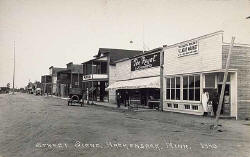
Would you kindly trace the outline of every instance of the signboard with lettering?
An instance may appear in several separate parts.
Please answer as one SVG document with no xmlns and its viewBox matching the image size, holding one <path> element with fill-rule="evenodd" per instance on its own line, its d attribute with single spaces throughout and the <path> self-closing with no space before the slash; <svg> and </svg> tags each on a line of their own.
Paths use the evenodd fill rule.
<svg viewBox="0 0 250 157">
<path fill-rule="evenodd" d="M 160 53 L 158 52 L 159 53 L 150 54 L 145 56 L 141 56 L 133 59 L 131 61 L 131 71 L 142 70 L 140 69 L 145 69 L 153 67 L 160 66 Z"/>
<path fill-rule="evenodd" d="M 194 41 L 190 41 L 182 44 L 178 46 L 178 57 L 188 56 L 189 55 L 198 54 L 198 41 L 196 40 Z"/>
<path fill-rule="evenodd" d="M 92 79 L 92 74 L 90 75 L 83 75 L 83 80 L 87 80 Z"/>
<path fill-rule="evenodd" d="M 107 80 L 108 76 L 107 74 L 91 74 L 89 75 L 85 75 L 83 76 L 83 80 L 97 79 L 100 80 L 100 79 L 103 80 Z"/>
</svg>

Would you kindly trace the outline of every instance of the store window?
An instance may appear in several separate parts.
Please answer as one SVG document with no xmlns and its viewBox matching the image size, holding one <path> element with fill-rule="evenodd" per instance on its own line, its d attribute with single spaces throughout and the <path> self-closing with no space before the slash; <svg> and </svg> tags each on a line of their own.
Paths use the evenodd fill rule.
<svg viewBox="0 0 250 157">
<path fill-rule="evenodd" d="M 200 101 L 200 76 L 198 75 L 186 75 L 188 76 L 183 76 L 183 100 L 198 101 Z"/>
<path fill-rule="evenodd" d="M 190 105 L 186 104 L 184 106 L 185 109 L 190 109 Z"/>
<path fill-rule="evenodd" d="M 180 100 L 180 77 L 173 77 L 169 78 L 166 78 L 166 99 L 169 100 Z"/>
</svg>

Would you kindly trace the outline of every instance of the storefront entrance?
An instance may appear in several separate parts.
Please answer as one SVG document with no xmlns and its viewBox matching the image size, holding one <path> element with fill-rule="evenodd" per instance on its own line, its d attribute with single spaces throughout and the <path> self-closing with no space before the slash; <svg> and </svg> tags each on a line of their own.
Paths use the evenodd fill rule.
<svg viewBox="0 0 250 157">
<path fill-rule="evenodd" d="M 143 88 L 139 89 L 118 89 L 117 92 L 119 92 L 121 95 L 121 103 L 125 105 L 126 106 L 128 105 L 133 107 L 134 106 L 138 107 L 139 108 L 157 108 L 159 107 L 160 97 L 160 90 L 157 88 Z"/>
<path fill-rule="evenodd" d="M 228 115 L 228 116 L 230 115 L 231 107 L 231 100 L 230 96 L 231 98 L 230 93 L 231 93 L 230 90 L 230 84 L 226 84 L 224 93 L 224 97 L 222 106 L 221 113 L 223 115 Z M 218 91 L 219 97 L 221 92 L 222 86 L 222 84 L 218 84 Z"/>
<path fill-rule="evenodd" d="M 108 91 L 105 91 L 106 86 L 107 88 L 108 81 L 89 81 L 87 82 L 83 82 L 83 92 L 86 93 L 87 93 L 88 90 L 88 96 L 89 100 L 98 101 L 105 102 L 103 101 L 108 101 Z M 88 97 L 84 98 L 87 99 L 87 98 Z M 92 86 L 93 84 L 93 88 Z"/>
</svg>

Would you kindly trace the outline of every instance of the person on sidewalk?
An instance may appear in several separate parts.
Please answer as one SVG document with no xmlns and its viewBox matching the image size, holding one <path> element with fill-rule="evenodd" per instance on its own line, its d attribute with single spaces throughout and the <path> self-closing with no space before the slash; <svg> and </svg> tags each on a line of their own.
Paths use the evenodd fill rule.
<svg viewBox="0 0 250 157">
<path fill-rule="evenodd" d="M 216 115 L 216 114 L 219 102 L 219 97 L 218 93 L 216 89 L 215 89 L 213 90 L 212 90 L 211 94 L 210 98 L 211 97 L 210 101 L 212 102 L 213 114 L 215 117 Z"/>
<path fill-rule="evenodd" d="M 202 103 L 204 111 L 204 116 L 207 116 L 208 114 L 208 107 L 209 97 L 209 93 L 205 91 L 205 88 L 202 94 Z"/>
<path fill-rule="evenodd" d="M 129 96 L 127 90 L 125 93 L 125 106 L 126 108 L 129 104 Z"/>
<path fill-rule="evenodd" d="M 117 104 L 117 108 L 120 108 L 120 105 L 121 101 L 120 103 L 121 99 L 121 95 L 119 91 L 118 90 L 116 94 Z"/>
</svg>

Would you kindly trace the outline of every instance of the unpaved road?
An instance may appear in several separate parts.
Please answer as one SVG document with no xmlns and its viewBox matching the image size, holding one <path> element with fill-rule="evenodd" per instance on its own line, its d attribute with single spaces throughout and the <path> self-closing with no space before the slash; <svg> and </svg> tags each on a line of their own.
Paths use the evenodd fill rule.
<svg viewBox="0 0 250 157">
<path fill-rule="evenodd" d="M 167 157 L 177 157 L 181 156 L 190 157 L 250 157 L 250 121 L 221 120 L 222 125 L 221 132 L 212 133 L 208 128 L 213 119 L 196 116 L 164 112 L 158 112 L 154 111 L 148 112 L 131 112 L 103 107 L 93 106 L 80 107 L 76 106 L 67 106 L 66 101 L 57 98 L 37 96 L 17 93 L 16 95 L 0 95 L 0 157 L 75 157 L 79 156 L 102 157 L 136 157 L 141 156 L 156 157 L 160 156 Z"/>
</svg>

